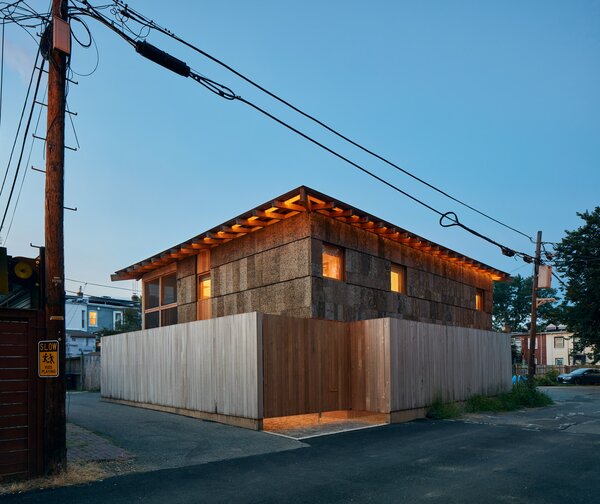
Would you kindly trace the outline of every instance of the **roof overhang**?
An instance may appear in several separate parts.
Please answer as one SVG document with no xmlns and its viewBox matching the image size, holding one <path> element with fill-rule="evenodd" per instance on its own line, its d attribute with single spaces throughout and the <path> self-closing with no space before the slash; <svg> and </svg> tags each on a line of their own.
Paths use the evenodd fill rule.
<svg viewBox="0 0 600 504">
<path fill-rule="evenodd" d="M 202 250 L 209 250 L 304 212 L 316 212 L 428 254 L 489 276 L 494 280 L 506 280 L 509 274 L 463 255 L 349 205 L 305 186 L 301 186 L 273 200 L 267 202 L 241 215 L 175 246 L 114 273 L 110 278 L 114 281 L 136 279 L 142 278 L 145 274 L 192 255 L 196 255 Z"/>
</svg>

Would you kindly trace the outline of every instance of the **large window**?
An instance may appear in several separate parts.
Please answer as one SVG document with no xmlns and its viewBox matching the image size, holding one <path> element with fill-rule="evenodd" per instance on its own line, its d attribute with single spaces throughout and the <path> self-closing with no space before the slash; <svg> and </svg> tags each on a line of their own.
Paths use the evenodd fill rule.
<svg viewBox="0 0 600 504">
<path fill-rule="evenodd" d="M 177 287 L 176 272 L 168 274 L 144 281 L 144 326 L 146 329 L 170 325 L 177 323 Z"/>
<path fill-rule="evenodd" d="M 406 268 L 407 267 L 395 264 L 392 264 L 391 269 L 390 279 L 391 283 L 391 291 L 399 293 L 406 294 Z"/>
<path fill-rule="evenodd" d="M 344 280 L 344 275 L 343 267 L 344 259 L 344 253 L 342 248 L 327 244 L 323 244 L 322 261 L 323 273 L 323 277 L 339 280 Z"/>
<path fill-rule="evenodd" d="M 91 326 L 97 326 L 98 324 L 98 315 L 97 311 L 89 311 L 89 318 L 88 325 Z"/>
<path fill-rule="evenodd" d="M 554 348 L 564 348 L 564 337 L 554 337 Z"/>
</svg>

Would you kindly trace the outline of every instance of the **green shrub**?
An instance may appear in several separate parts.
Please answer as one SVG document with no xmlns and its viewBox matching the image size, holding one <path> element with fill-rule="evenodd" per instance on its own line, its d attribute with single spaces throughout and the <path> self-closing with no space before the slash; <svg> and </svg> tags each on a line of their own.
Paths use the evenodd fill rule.
<svg viewBox="0 0 600 504">
<path fill-rule="evenodd" d="M 534 380 L 537 386 L 553 386 L 558 384 L 556 380 L 559 374 L 559 372 L 555 370 L 550 370 L 545 375 L 535 376 Z"/>
<path fill-rule="evenodd" d="M 478 395 L 472 397 L 467 401 L 466 408 L 466 412 L 491 412 L 512 411 L 524 408 L 539 407 L 551 405 L 553 402 L 551 398 L 542 392 L 538 391 L 535 386 L 521 383 L 513 385 L 511 392 L 500 394 L 494 397 L 489 397 Z"/>
<path fill-rule="evenodd" d="M 458 404 L 454 403 L 443 403 L 440 399 L 436 399 L 429 408 L 427 412 L 427 418 L 436 419 L 436 420 L 445 419 L 452 419 L 460 417 L 463 413 L 462 409 Z"/>
</svg>

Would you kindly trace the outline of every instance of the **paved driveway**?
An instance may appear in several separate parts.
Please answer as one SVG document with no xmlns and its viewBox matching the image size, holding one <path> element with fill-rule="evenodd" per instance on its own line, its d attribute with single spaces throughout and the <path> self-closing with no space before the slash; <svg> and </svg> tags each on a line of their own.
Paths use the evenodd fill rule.
<svg viewBox="0 0 600 504">
<path fill-rule="evenodd" d="M 186 467 L 126 475 L 83 486 L 4 497 L 6 502 L 57 504 L 81 503 L 92 504 L 143 502 L 148 503 L 259 503 L 343 503 L 356 502 L 381 503 L 415 502 L 472 503 L 590 503 L 598 501 L 600 436 L 597 427 L 600 416 L 600 388 L 553 388 L 549 393 L 559 402 L 550 408 L 455 421 L 418 421 L 310 439 L 302 449 L 285 449 L 300 446 L 292 441 L 230 427 L 201 422 L 212 428 L 188 427 L 186 432 L 172 433 L 175 419 L 163 419 L 159 425 L 143 419 L 148 412 L 122 412 L 103 417 L 94 413 L 93 401 L 76 407 L 71 401 L 71 419 L 86 422 L 88 428 L 131 416 L 126 425 L 111 432 L 130 437 L 138 435 L 138 441 L 127 440 L 131 452 L 152 439 L 168 450 L 170 438 L 181 448 L 212 446 L 210 453 L 218 454 L 222 443 L 224 451 L 232 454 L 234 448 L 244 450 L 246 441 L 264 443 L 291 442 L 278 451 L 263 450 L 262 454 L 220 460 Z M 220 436 L 212 443 L 209 436 Z"/>
<path fill-rule="evenodd" d="M 308 446 L 300 442 L 281 437 L 178 415 L 101 401 L 99 393 L 87 393 L 69 392 L 67 399 L 67 418 L 69 422 L 100 435 L 135 456 L 136 470 L 153 470 L 179 467 L 299 448 Z"/>
</svg>

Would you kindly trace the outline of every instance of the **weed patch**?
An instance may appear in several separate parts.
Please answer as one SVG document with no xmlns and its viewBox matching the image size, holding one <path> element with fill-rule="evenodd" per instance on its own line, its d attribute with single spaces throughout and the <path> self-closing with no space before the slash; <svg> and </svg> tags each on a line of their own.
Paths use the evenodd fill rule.
<svg viewBox="0 0 600 504">
<path fill-rule="evenodd" d="M 456 403 L 444 403 L 440 400 L 436 399 L 430 407 L 427 412 L 427 418 L 436 419 L 436 420 L 445 419 L 453 419 L 458 418 L 464 413 L 460 405 Z"/>
<path fill-rule="evenodd" d="M 515 384 L 510 392 L 491 397 L 480 395 L 473 396 L 467 400 L 466 404 L 462 405 L 455 403 L 444 403 L 438 399 L 432 404 L 427 413 L 427 417 L 433 419 L 451 419 L 458 418 L 465 413 L 502 412 L 513 411 L 524 408 L 542 407 L 551 405 L 553 402 L 549 396 L 533 387 L 523 383 L 521 384 Z"/>
</svg>

